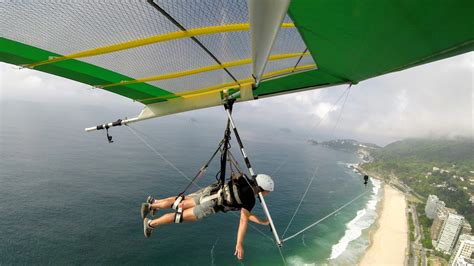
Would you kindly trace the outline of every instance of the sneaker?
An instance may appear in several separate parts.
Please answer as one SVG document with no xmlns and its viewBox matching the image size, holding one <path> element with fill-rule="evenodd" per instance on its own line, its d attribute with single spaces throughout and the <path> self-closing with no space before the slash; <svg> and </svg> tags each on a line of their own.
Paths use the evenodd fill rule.
<svg viewBox="0 0 474 266">
<path fill-rule="evenodd" d="M 145 219 L 149 213 L 150 211 L 150 204 L 148 203 L 142 203 L 141 208 L 141 215 L 142 219 Z"/>
<path fill-rule="evenodd" d="M 150 196 L 148 196 L 146 202 L 150 204 L 150 205 L 154 203 L 155 199 L 154 197 Z M 156 212 L 156 209 L 151 209 L 150 212 L 152 216 L 154 216 Z"/>
<path fill-rule="evenodd" d="M 155 200 L 156 199 L 151 196 L 148 196 L 146 202 L 150 204 L 153 204 Z"/>
<path fill-rule="evenodd" d="M 148 238 L 150 237 L 152 232 L 154 228 L 152 227 L 148 224 L 150 220 L 149 218 L 145 218 L 143 221 L 143 225 L 144 235 L 147 239 Z"/>
</svg>

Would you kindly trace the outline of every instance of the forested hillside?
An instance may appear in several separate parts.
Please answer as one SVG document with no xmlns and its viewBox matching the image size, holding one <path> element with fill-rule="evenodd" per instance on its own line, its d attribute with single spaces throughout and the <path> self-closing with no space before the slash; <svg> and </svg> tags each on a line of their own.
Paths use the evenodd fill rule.
<svg viewBox="0 0 474 266">
<path fill-rule="evenodd" d="M 447 207 L 454 208 L 468 219 L 472 226 L 474 223 L 474 206 L 471 197 L 474 196 L 474 140 L 467 138 L 457 138 L 455 139 L 409 139 L 392 143 L 381 149 L 375 150 L 370 154 L 375 158 L 373 162 L 362 165 L 363 169 L 376 173 L 389 178 L 395 177 L 410 187 L 417 193 L 426 198 L 430 194 L 435 194 L 446 203 Z"/>
</svg>

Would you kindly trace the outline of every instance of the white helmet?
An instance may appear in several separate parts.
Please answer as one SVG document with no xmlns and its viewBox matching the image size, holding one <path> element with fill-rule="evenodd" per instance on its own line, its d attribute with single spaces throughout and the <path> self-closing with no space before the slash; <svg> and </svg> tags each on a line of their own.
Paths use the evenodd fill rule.
<svg viewBox="0 0 474 266">
<path fill-rule="evenodd" d="M 268 175 L 264 174 L 258 174 L 256 178 L 257 185 L 266 191 L 270 191 L 270 192 L 274 190 L 274 182 L 272 178 Z"/>
</svg>

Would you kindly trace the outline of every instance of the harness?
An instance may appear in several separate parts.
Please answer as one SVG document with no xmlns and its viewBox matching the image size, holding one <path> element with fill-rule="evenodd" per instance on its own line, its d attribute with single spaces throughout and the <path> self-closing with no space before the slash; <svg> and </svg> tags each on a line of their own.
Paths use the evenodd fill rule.
<svg viewBox="0 0 474 266">
<path fill-rule="evenodd" d="M 236 207 L 230 207 L 235 205 L 240 206 L 244 203 L 240 198 L 239 191 L 237 186 L 234 182 L 230 182 L 219 188 L 219 189 L 213 193 L 211 191 L 211 195 L 201 198 L 200 201 L 201 204 L 209 201 L 216 200 L 216 206 L 222 211 L 226 212 L 232 210 L 239 209 Z M 242 176 L 241 178 L 246 178 Z M 232 186 L 229 184 L 232 183 Z"/>
</svg>

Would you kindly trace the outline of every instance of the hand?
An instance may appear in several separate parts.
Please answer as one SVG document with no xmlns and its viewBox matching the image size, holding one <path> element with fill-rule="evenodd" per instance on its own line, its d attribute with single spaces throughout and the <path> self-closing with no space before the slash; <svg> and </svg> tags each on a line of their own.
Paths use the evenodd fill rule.
<svg viewBox="0 0 474 266">
<path fill-rule="evenodd" d="M 269 225 L 269 220 L 262 220 L 261 223 L 261 225 Z"/>
<path fill-rule="evenodd" d="M 244 256 L 244 250 L 242 244 L 237 244 L 236 246 L 234 255 L 238 257 L 237 258 L 238 260 L 242 260 Z"/>
</svg>

